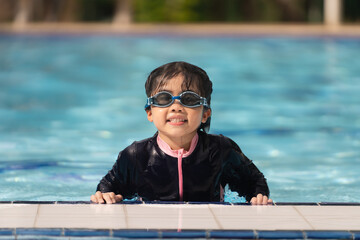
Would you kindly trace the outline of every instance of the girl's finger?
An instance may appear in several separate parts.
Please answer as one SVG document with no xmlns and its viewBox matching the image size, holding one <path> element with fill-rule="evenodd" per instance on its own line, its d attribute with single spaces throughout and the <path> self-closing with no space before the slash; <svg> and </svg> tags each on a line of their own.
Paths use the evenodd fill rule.
<svg viewBox="0 0 360 240">
<path fill-rule="evenodd" d="M 253 197 L 250 202 L 252 205 L 256 205 L 257 203 L 257 198 L 255 197 Z"/>
<path fill-rule="evenodd" d="M 262 194 L 258 194 L 257 197 L 257 204 L 262 204 L 263 202 L 263 195 Z"/>
<path fill-rule="evenodd" d="M 115 202 L 121 202 L 123 199 L 122 195 L 118 194 L 119 195 L 115 195 Z"/>
<path fill-rule="evenodd" d="M 96 199 L 97 201 L 95 202 L 100 203 L 104 203 L 103 194 L 99 191 L 98 190 L 95 194 Z"/>
<path fill-rule="evenodd" d="M 90 197 L 91 202 L 97 203 L 97 199 L 96 199 L 95 195 L 91 195 L 91 199 Z"/>
<path fill-rule="evenodd" d="M 267 205 L 268 203 L 268 197 L 267 196 L 263 196 L 262 203 L 263 205 Z"/>
<path fill-rule="evenodd" d="M 105 203 L 112 203 L 112 201 L 110 195 L 106 193 L 105 194 L 104 192 L 103 197 L 105 201 Z"/>
<path fill-rule="evenodd" d="M 108 193 L 107 194 L 110 200 L 111 201 L 106 203 L 115 203 L 115 194 L 112 192 Z"/>
</svg>

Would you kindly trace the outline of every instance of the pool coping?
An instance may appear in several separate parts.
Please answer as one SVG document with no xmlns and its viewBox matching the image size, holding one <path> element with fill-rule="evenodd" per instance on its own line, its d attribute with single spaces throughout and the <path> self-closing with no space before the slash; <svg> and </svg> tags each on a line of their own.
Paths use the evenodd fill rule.
<svg viewBox="0 0 360 240">
<path fill-rule="evenodd" d="M 25 237 L 46 237 L 47 239 L 58 238 L 96 237 L 97 238 L 140 238 L 161 239 L 180 238 L 217 239 L 285 239 L 360 239 L 360 225 L 358 230 L 272 230 L 242 229 L 218 230 L 220 229 L 187 229 L 183 230 L 171 229 L 125 229 L 69 228 L 0 228 L 0 238 L 13 238 L 15 239 Z M 116 204 L 125 205 L 144 204 L 148 205 L 155 204 L 179 204 L 187 205 L 192 204 L 196 205 L 211 204 L 235 206 L 239 205 L 252 206 L 247 203 L 205 202 L 166 202 L 156 201 L 152 202 L 132 201 L 124 201 Z M 355 206 L 360 206 L 360 203 L 356 202 L 276 202 L 271 205 L 278 206 Z M 0 201 L 0 204 L 16 205 L 21 204 L 28 204 L 26 205 L 36 204 L 40 205 L 45 204 L 66 204 L 70 205 L 85 204 L 95 204 L 88 201 Z"/>
<path fill-rule="evenodd" d="M 332 26 L 321 24 L 291 23 L 187 23 L 183 24 L 177 23 L 134 23 L 122 25 L 116 25 L 109 23 L 82 23 L 78 22 L 60 23 L 37 23 L 31 22 L 24 25 L 19 26 L 8 23 L 0 23 L 0 33 L 24 34 L 73 34 L 77 35 L 88 34 L 115 34 L 140 35 L 152 35 L 195 36 L 203 36 L 207 37 L 216 36 L 262 36 L 266 35 L 305 36 L 337 36 L 360 37 L 360 24 L 344 24 Z"/>
</svg>

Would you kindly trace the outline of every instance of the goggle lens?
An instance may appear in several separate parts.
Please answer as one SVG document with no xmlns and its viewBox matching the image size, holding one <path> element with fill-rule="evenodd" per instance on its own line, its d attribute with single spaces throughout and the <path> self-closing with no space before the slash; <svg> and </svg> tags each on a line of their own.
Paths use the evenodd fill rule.
<svg viewBox="0 0 360 240">
<path fill-rule="evenodd" d="M 153 97 L 153 104 L 155 105 L 159 105 L 159 106 L 171 104 L 172 100 L 172 95 L 168 93 L 162 92 L 158 94 Z"/>
<path fill-rule="evenodd" d="M 200 97 L 194 94 L 187 92 L 186 94 L 186 92 L 180 96 L 180 102 L 184 104 L 184 105 L 191 106 L 200 105 Z"/>
</svg>

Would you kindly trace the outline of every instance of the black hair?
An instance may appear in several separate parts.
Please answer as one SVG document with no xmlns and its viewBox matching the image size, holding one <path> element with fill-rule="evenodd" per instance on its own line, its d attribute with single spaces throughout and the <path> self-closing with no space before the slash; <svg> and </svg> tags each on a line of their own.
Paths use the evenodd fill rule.
<svg viewBox="0 0 360 240">
<path fill-rule="evenodd" d="M 149 75 L 145 84 L 145 88 L 147 97 L 150 97 L 156 93 L 156 91 L 166 84 L 168 80 L 169 80 L 181 74 L 184 78 L 182 86 L 183 90 L 197 90 L 199 95 L 206 98 L 209 109 L 210 108 L 212 88 L 212 83 L 207 74 L 204 70 L 196 66 L 186 62 L 180 61 L 175 62 L 171 62 L 161 66 L 153 70 Z M 201 124 L 199 129 L 203 130 L 204 132 L 208 132 L 210 128 L 210 121 L 211 117 L 209 117 L 206 122 Z"/>
</svg>

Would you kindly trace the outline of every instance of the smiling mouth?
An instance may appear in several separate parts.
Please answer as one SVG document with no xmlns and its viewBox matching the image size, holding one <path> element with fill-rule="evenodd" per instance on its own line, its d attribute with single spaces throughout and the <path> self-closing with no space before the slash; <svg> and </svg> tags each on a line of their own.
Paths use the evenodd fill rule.
<svg viewBox="0 0 360 240">
<path fill-rule="evenodd" d="M 186 122 L 188 121 L 184 119 L 180 119 L 174 118 L 176 119 L 168 119 L 167 122 L 174 123 L 181 123 Z"/>
</svg>

